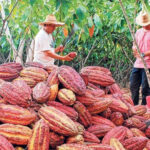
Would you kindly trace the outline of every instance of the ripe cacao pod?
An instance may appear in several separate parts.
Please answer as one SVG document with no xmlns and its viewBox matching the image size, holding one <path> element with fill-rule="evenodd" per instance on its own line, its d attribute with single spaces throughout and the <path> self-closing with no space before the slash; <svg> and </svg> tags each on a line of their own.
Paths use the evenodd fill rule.
<svg viewBox="0 0 150 150">
<path fill-rule="evenodd" d="M 54 101 L 48 101 L 47 104 L 48 106 L 52 106 L 64 113 L 70 118 L 73 120 L 77 120 L 78 118 L 78 114 L 74 109 L 74 108 L 64 105 L 61 103 Z"/>
<path fill-rule="evenodd" d="M 39 103 L 43 103 L 47 101 L 50 95 L 49 88 L 45 82 L 39 82 L 33 89 L 33 98 Z"/>
<path fill-rule="evenodd" d="M 87 127 L 91 125 L 91 121 L 92 121 L 91 115 L 84 105 L 78 101 L 76 101 L 74 105 L 75 110 L 78 112 L 79 116 L 79 122 L 82 124 L 86 127 Z"/>
<path fill-rule="evenodd" d="M 0 149 L 3 150 L 15 150 L 15 149 L 11 143 L 4 137 L 0 135 Z"/>
<path fill-rule="evenodd" d="M 38 113 L 41 118 L 48 122 L 50 129 L 57 133 L 62 134 L 66 136 L 73 136 L 78 134 L 78 130 L 74 122 L 65 114 L 59 110 L 51 106 L 47 106 L 49 107 L 44 107 L 40 108 L 39 112 Z"/>
<path fill-rule="evenodd" d="M 16 105 L 18 105 L 24 107 L 28 107 L 30 105 L 31 93 L 27 91 L 29 90 L 27 87 L 27 89 L 23 87 L 22 88 L 17 86 L 14 84 L 7 82 L 5 82 L 1 84 L 0 89 L 0 94 L 4 99 L 5 100 L 11 104 Z"/>
<path fill-rule="evenodd" d="M 35 67 L 26 67 L 28 68 L 24 68 L 20 73 L 21 78 L 22 77 L 26 77 L 31 78 L 35 80 L 37 82 L 45 81 L 47 79 L 48 75 L 48 74 L 44 69 Z"/>
<path fill-rule="evenodd" d="M 0 121 L 4 123 L 9 123 L 23 125 L 28 125 L 32 123 L 36 118 L 36 115 L 32 113 L 28 110 L 24 108 L 17 106 L 5 104 L 0 104 Z"/>
<path fill-rule="evenodd" d="M 30 139 L 28 145 L 28 150 L 38 150 L 36 149 L 43 150 L 49 150 L 49 145 L 50 141 L 49 143 L 50 140 L 49 127 L 48 123 L 47 123 L 43 120 L 42 119 L 37 122 L 36 123 L 34 126 L 31 138 Z"/>
<path fill-rule="evenodd" d="M 0 126 L 0 135 L 1 135 L 8 139 L 9 142 L 13 144 L 22 145 L 27 145 L 29 141 L 32 134 L 32 130 L 29 127 L 20 125 L 7 124 L 3 124 L 1 125 Z"/>
<path fill-rule="evenodd" d="M 76 99 L 76 97 L 74 93 L 70 90 L 63 88 L 64 89 L 60 89 L 58 93 L 58 98 L 63 104 L 68 105 L 73 105 L 75 103 Z"/>
<path fill-rule="evenodd" d="M 18 71 L 15 69 L 9 68 L 11 67 L 4 66 L 0 66 L 0 79 L 7 81 L 9 81 L 18 77 L 19 75 Z"/>
<path fill-rule="evenodd" d="M 64 87 L 69 89 L 73 91 L 74 92 L 79 95 L 83 95 L 85 93 L 86 87 L 85 83 L 79 74 L 71 67 L 63 65 L 63 66 L 60 67 L 59 70 L 58 76 L 59 80 L 64 86 Z"/>
</svg>

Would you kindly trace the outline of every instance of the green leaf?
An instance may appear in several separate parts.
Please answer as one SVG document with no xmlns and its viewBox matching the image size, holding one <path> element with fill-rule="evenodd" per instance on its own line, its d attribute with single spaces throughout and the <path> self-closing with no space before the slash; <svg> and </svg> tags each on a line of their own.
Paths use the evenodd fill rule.
<svg viewBox="0 0 150 150">
<path fill-rule="evenodd" d="M 56 0 L 56 10 L 58 10 L 60 8 L 61 4 L 61 0 Z"/>
<path fill-rule="evenodd" d="M 80 21 L 84 19 L 86 11 L 86 8 L 80 5 L 77 9 L 76 13 Z"/>
<path fill-rule="evenodd" d="M 102 23 L 100 18 L 96 13 L 94 16 L 94 22 L 96 26 L 96 27 L 100 29 L 102 27 Z"/>
<path fill-rule="evenodd" d="M 88 23 L 89 27 L 92 27 L 93 26 L 93 22 L 92 17 L 89 17 L 88 19 Z"/>
<path fill-rule="evenodd" d="M 30 0 L 30 3 L 33 7 L 33 4 L 37 1 L 35 0 Z"/>
</svg>

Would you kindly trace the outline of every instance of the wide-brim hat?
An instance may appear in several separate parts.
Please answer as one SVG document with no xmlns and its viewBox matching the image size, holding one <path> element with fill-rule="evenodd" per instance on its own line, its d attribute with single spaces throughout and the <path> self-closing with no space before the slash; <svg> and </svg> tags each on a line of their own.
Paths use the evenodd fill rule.
<svg viewBox="0 0 150 150">
<path fill-rule="evenodd" d="M 146 26 L 150 24 L 150 15 L 147 11 L 143 10 L 142 10 L 136 18 L 136 23 L 141 26 Z"/>
<path fill-rule="evenodd" d="M 47 15 L 45 21 L 38 24 L 42 25 L 46 24 L 50 24 L 54 25 L 58 27 L 59 26 L 64 26 L 66 24 L 62 22 L 59 22 L 57 21 L 55 16 L 53 15 Z"/>
</svg>

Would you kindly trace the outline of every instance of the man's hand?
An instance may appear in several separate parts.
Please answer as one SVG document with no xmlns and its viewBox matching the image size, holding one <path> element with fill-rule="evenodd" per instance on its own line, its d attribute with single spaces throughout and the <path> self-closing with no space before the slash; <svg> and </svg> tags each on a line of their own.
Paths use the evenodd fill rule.
<svg viewBox="0 0 150 150">
<path fill-rule="evenodd" d="M 74 59 L 73 57 L 72 59 L 69 55 L 69 54 L 65 56 L 64 57 L 65 62 L 66 61 L 70 61 Z"/>
<path fill-rule="evenodd" d="M 136 49 L 133 49 L 133 53 L 134 57 L 139 58 L 140 58 L 140 55 Z"/>
<path fill-rule="evenodd" d="M 55 52 L 63 52 L 64 48 L 61 44 L 60 46 L 55 49 Z"/>
</svg>

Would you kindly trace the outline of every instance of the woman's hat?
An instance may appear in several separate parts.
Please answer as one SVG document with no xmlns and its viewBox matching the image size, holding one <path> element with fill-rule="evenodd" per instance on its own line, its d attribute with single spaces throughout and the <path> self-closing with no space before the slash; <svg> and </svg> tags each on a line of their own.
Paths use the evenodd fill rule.
<svg viewBox="0 0 150 150">
<path fill-rule="evenodd" d="M 136 23 L 141 26 L 146 26 L 150 24 L 150 16 L 148 12 L 143 9 L 136 18 Z"/>
<path fill-rule="evenodd" d="M 55 16 L 53 15 L 47 15 L 45 21 L 38 24 L 42 25 L 47 24 L 52 24 L 58 27 L 58 26 L 62 26 L 66 24 L 62 22 L 59 22 L 57 21 Z"/>
</svg>

